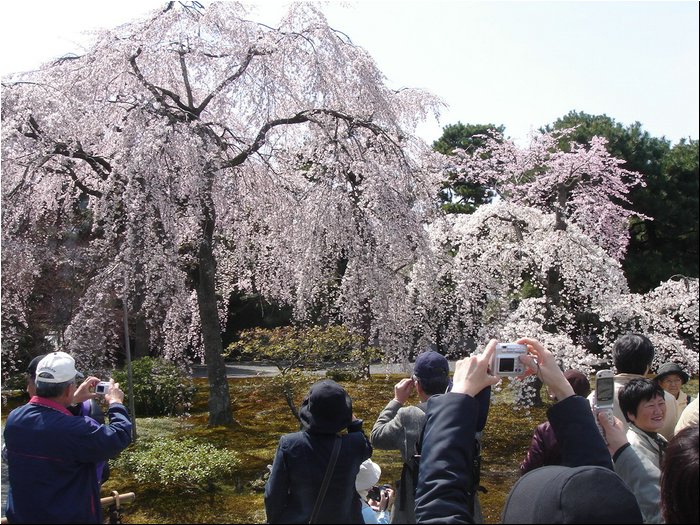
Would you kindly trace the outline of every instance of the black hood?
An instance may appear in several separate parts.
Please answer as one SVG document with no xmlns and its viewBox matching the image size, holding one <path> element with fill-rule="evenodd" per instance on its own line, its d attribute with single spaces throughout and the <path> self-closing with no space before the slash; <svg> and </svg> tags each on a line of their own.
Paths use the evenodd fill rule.
<svg viewBox="0 0 700 525">
<path fill-rule="evenodd" d="M 642 523 L 642 516 L 635 497 L 619 476 L 611 470 L 600 466 L 588 466 L 572 467 L 551 465 L 538 468 L 527 473 L 516 482 L 508 497 L 503 511 L 501 523 L 539 524 L 550 523 L 570 524 L 577 523 L 603 523 L 610 524 L 633 523 Z"/>
<path fill-rule="evenodd" d="M 300 411 L 300 417 L 303 429 L 311 433 L 334 434 L 346 428 L 352 421 L 353 414 L 351 398 L 341 385 L 331 380 L 322 380 L 313 384 L 302 403 Z"/>
</svg>

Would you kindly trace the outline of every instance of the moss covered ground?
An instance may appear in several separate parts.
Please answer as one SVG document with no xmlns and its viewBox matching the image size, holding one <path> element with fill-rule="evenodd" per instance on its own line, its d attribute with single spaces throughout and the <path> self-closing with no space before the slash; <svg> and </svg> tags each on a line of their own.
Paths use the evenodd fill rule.
<svg viewBox="0 0 700 525">
<path fill-rule="evenodd" d="M 272 460 L 280 435 L 298 430 L 298 424 L 283 400 L 269 396 L 264 378 L 230 379 L 233 408 L 237 424 L 232 427 L 208 427 L 206 410 L 207 388 L 206 380 L 197 380 L 198 391 L 192 414 L 186 418 L 137 418 L 138 440 L 170 435 L 193 437 L 239 452 L 243 465 L 232 481 L 218 484 L 214 492 L 179 493 L 160 486 L 134 485 L 133 480 L 113 468 L 111 479 L 102 488 L 106 496 L 112 490 L 137 492 L 136 501 L 125 509 L 123 523 L 265 523 L 262 487 L 262 477 Z M 518 476 L 518 466 L 527 448 L 534 426 L 545 418 L 545 409 L 515 409 L 505 394 L 497 394 L 491 409 L 483 443 L 482 483 L 489 491 L 481 496 L 485 519 L 489 523 L 497 523 L 506 494 Z M 402 376 L 382 375 L 363 381 L 341 382 L 351 395 L 356 416 L 365 420 L 365 431 L 369 431 L 379 412 L 393 396 L 393 386 Z M 402 464 L 397 451 L 375 450 L 373 460 L 382 465 L 382 482 L 394 484 L 400 475 Z"/>
</svg>

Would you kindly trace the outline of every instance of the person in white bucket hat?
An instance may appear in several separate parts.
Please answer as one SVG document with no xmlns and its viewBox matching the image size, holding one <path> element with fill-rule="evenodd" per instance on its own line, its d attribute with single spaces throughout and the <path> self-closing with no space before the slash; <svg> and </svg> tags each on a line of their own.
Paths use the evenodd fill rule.
<svg viewBox="0 0 700 525">
<path fill-rule="evenodd" d="M 394 492 L 392 488 L 387 485 L 381 486 L 377 485 L 381 476 L 381 467 L 370 459 L 366 459 L 360 466 L 355 483 L 356 489 L 362 498 L 362 513 L 365 524 L 388 524 L 390 521 L 390 511 L 394 498 Z"/>
</svg>

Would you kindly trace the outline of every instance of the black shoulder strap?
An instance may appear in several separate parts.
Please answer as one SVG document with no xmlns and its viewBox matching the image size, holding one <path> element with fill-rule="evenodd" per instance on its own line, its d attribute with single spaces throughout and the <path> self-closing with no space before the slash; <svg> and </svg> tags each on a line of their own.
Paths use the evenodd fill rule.
<svg viewBox="0 0 700 525">
<path fill-rule="evenodd" d="M 314 508 L 309 523 L 316 523 L 316 519 L 329 484 L 340 449 L 341 441 L 341 437 L 337 436 L 334 445 L 322 484 L 319 494 L 315 503 Z"/>
</svg>

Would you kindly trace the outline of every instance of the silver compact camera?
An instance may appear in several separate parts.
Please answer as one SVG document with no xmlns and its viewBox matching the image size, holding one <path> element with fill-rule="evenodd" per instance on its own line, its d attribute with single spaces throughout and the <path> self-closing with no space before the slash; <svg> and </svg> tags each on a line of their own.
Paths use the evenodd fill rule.
<svg viewBox="0 0 700 525">
<path fill-rule="evenodd" d="M 95 393 L 99 395 L 104 395 L 108 393 L 110 388 L 110 382 L 104 381 L 100 381 L 95 387 Z"/>
<path fill-rule="evenodd" d="M 526 370 L 526 365 L 520 361 L 520 356 L 527 354 L 527 346 L 522 344 L 510 343 L 497 343 L 490 365 L 491 374 L 499 376 L 518 376 L 524 374 Z"/>
</svg>

